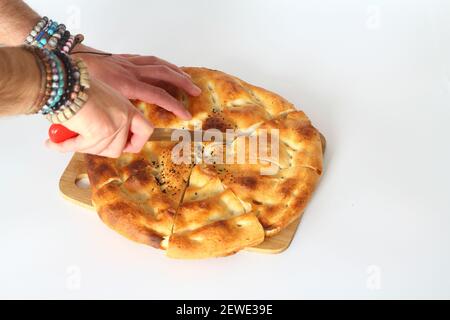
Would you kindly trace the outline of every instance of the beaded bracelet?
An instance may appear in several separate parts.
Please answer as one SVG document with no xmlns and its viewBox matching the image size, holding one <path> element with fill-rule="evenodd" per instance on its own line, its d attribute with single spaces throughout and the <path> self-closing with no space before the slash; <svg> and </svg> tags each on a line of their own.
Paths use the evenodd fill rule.
<svg viewBox="0 0 450 320">
<path fill-rule="evenodd" d="M 29 44 L 33 43 L 34 40 L 37 35 L 44 29 L 48 22 L 48 17 L 45 16 L 38 21 L 38 22 L 33 28 L 25 40 L 25 44 Z"/>
<path fill-rule="evenodd" d="M 88 101 L 88 96 L 87 92 L 90 87 L 90 78 L 85 64 L 81 59 L 77 59 L 74 61 L 66 55 L 65 56 L 72 65 L 72 68 L 68 68 L 68 78 L 70 83 L 72 81 L 73 85 L 72 90 L 68 90 L 67 99 L 65 103 L 58 109 L 46 115 L 47 119 L 53 123 L 61 123 L 68 120 L 76 114 L 84 105 Z"/>
<path fill-rule="evenodd" d="M 52 66 L 49 57 L 45 54 L 43 50 L 32 46 L 26 45 L 22 47 L 27 50 L 33 54 L 37 60 L 41 63 L 43 67 L 41 70 L 41 91 L 39 97 L 34 105 L 29 110 L 28 114 L 38 113 L 42 108 L 42 107 L 50 98 L 54 89 L 52 88 L 53 80 Z"/>
<path fill-rule="evenodd" d="M 65 67 L 62 62 L 57 56 L 54 52 L 49 51 L 48 49 L 44 49 L 43 52 L 46 58 L 49 62 L 51 67 L 51 76 L 47 74 L 47 79 L 52 79 L 50 98 L 46 102 L 42 108 L 41 113 L 45 115 L 56 109 L 56 105 L 61 99 L 64 93 L 65 93 L 66 83 Z"/>
<path fill-rule="evenodd" d="M 59 110 L 62 107 L 68 107 L 72 101 L 76 98 L 76 94 L 81 91 L 80 80 L 80 72 L 78 66 L 72 62 L 68 55 L 55 51 L 55 53 L 63 62 L 65 66 L 67 75 L 67 82 L 65 94 L 62 99 L 58 102 L 54 108 L 55 110 Z"/>
<path fill-rule="evenodd" d="M 43 105 L 48 101 L 52 95 L 53 90 L 52 86 L 53 78 L 53 73 L 54 71 L 51 64 L 50 60 L 48 56 L 44 54 L 43 50 L 40 49 L 35 47 L 36 48 L 35 50 L 37 54 L 43 62 L 45 66 L 46 76 L 46 86 L 45 95 L 43 99 L 40 104 L 40 106 L 38 110 L 36 110 L 36 113 L 40 111 L 41 110 Z"/>
<path fill-rule="evenodd" d="M 36 46 L 40 48 L 46 48 L 52 50 L 56 49 L 67 54 L 70 54 L 77 44 L 81 44 L 84 39 L 84 35 L 79 34 L 75 36 L 71 35 L 64 24 L 59 24 L 55 21 L 51 20 L 44 16 L 35 26 L 25 40 L 25 44 Z"/>
<path fill-rule="evenodd" d="M 48 24 L 46 29 L 44 31 L 44 35 L 43 33 L 42 37 L 36 37 L 35 42 L 36 40 L 36 45 L 41 48 L 47 47 L 46 46 L 51 36 L 52 37 L 53 36 L 55 32 L 58 27 L 58 23 L 50 20 L 51 23 Z"/>
<path fill-rule="evenodd" d="M 40 39 L 35 39 L 40 41 L 36 44 L 41 48 L 46 48 L 53 49 L 56 47 L 57 41 L 55 44 L 56 38 L 53 36 L 59 31 L 61 32 L 62 29 L 66 30 L 64 25 L 59 25 L 57 22 L 53 21 L 45 31 L 45 35 Z"/>
<path fill-rule="evenodd" d="M 54 123 L 60 123 L 69 119 L 79 111 L 88 99 L 87 91 L 90 87 L 90 80 L 86 65 L 81 59 L 74 60 L 64 53 L 30 46 L 25 46 L 26 49 L 33 53 L 40 63 L 40 68 L 42 76 L 41 81 L 41 90 L 38 98 L 36 102 L 30 109 L 28 113 L 42 113 L 50 121 Z"/>
<path fill-rule="evenodd" d="M 47 40 L 46 41 L 47 30 L 55 23 L 51 20 L 48 20 L 46 24 L 42 30 L 38 33 L 32 42 L 31 45 L 36 46 L 42 48 L 45 44 Z"/>
<path fill-rule="evenodd" d="M 57 29 L 51 36 L 47 43 L 50 48 L 52 49 L 56 49 L 58 45 L 58 44 L 61 39 L 63 35 L 66 31 L 66 26 L 63 24 L 59 24 L 61 25 L 58 25 Z"/>
</svg>

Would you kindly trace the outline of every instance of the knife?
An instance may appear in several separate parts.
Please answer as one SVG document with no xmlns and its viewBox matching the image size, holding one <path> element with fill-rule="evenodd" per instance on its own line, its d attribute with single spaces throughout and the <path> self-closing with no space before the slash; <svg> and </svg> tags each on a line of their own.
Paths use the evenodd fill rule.
<svg viewBox="0 0 450 320">
<path fill-rule="evenodd" d="M 187 130 L 183 129 L 163 128 L 154 128 L 153 134 L 149 137 L 148 141 L 180 141 L 176 139 L 172 140 L 172 135 L 176 130 L 177 132 L 174 138 L 180 137 L 181 134 L 185 140 L 188 135 L 192 142 L 199 142 L 203 141 L 205 131 L 199 130 Z M 79 135 L 78 133 L 72 131 L 64 126 L 60 124 L 52 124 L 49 129 L 48 135 L 51 141 L 55 143 L 60 143 L 75 137 Z M 216 134 L 220 134 L 222 137 L 221 141 L 226 142 L 226 133 L 224 133 L 217 131 Z"/>
</svg>

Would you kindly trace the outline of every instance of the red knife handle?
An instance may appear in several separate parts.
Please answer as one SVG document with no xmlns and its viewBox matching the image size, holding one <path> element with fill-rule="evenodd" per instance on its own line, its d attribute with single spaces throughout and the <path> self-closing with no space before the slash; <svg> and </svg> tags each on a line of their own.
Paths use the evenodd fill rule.
<svg viewBox="0 0 450 320">
<path fill-rule="evenodd" d="M 70 130 L 64 126 L 60 124 L 52 124 L 49 129 L 48 134 L 51 141 L 55 143 L 60 143 L 75 137 L 79 135 L 79 134 Z"/>
</svg>

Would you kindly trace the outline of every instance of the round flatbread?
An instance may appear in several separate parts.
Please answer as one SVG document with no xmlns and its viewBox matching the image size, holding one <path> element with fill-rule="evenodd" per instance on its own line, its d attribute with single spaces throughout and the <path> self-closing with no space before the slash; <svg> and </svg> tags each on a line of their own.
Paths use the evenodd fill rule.
<svg viewBox="0 0 450 320">
<path fill-rule="evenodd" d="M 88 173 L 93 192 L 92 197 L 93 203 L 101 219 L 113 229 L 132 240 L 166 250 L 169 257 L 195 259 L 230 255 L 244 248 L 260 244 L 267 237 L 275 235 L 301 216 L 314 191 L 322 173 L 323 150 L 321 136 L 303 112 L 278 95 L 221 72 L 204 68 L 182 68 L 191 76 L 194 83 L 203 90 L 200 96 L 192 97 L 181 91 L 171 88 L 170 93 L 180 101 L 193 116 L 191 120 L 182 120 L 160 107 L 140 101 L 132 101 L 135 105 L 155 127 L 187 129 L 216 129 L 222 132 L 229 130 L 239 130 L 245 136 L 238 136 L 227 145 L 203 142 L 200 162 L 193 152 L 190 163 L 175 164 L 172 159 L 172 151 L 178 142 L 148 142 L 139 154 L 124 154 L 117 159 L 86 155 Z M 275 144 L 277 157 L 273 156 Z"/>
</svg>

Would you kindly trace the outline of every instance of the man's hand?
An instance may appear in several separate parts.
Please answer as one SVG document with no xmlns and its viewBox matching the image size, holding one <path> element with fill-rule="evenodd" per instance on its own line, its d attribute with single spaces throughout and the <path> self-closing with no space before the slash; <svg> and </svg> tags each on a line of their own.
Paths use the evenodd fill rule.
<svg viewBox="0 0 450 320">
<path fill-rule="evenodd" d="M 57 144 L 47 140 L 46 145 L 50 148 L 62 152 L 78 152 L 94 154 L 109 157 L 116 158 L 120 156 L 122 152 L 139 152 L 147 141 L 153 130 L 151 125 L 138 110 L 124 97 L 116 91 L 98 80 L 92 78 L 89 93 L 89 98 L 87 102 L 79 112 L 71 119 L 62 124 L 72 131 L 79 133 L 79 136 Z"/>
<path fill-rule="evenodd" d="M 190 119 L 190 114 L 181 103 L 160 87 L 161 83 L 172 85 L 181 89 L 191 95 L 196 96 L 200 94 L 201 90 L 192 81 L 189 75 L 176 66 L 168 62 L 153 56 L 125 55 L 114 55 L 108 56 L 85 53 L 75 53 L 78 52 L 101 52 L 83 45 L 79 45 L 74 49 L 75 55 L 80 57 L 85 61 L 88 66 L 90 74 L 120 92 L 121 94 L 130 99 L 138 99 L 149 103 L 153 103 L 167 110 L 184 119 Z"/>
<path fill-rule="evenodd" d="M 77 151 L 113 157 L 118 157 L 122 151 L 129 152 L 138 152 L 146 142 L 152 131 L 152 127 L 127 99 L 136 99 L 155 104 L 172 112 L 183 119 L 190 119 L 191 116 L 182 104 L 162 88 L 175 86 L 194 96 L 198 95 L 202 92 L 181 69 L 170 63 L 155 57 L 131 55 L 118 55 L 106 56 L 80 53 L 74 55 L 82 58 L 86 63 L 93 80 L 92 87 L 89 92 L 89 100 L 80 112 L 63 125 L 81 135 L 59 144 L 48 141 L 47 146 L 60 151 Z M 21 0 L 0 0 L 0 43 L 13 46 L 21 44 L 34 25 L 39 21 L 40 16 Z M 81 45 L 75 47 L 74 52 L 89 51 L 100 51 Z M 129 130 L 132 139 L 127 139 Z M 21 113 L 21 109 L 13 112 Z"/>
</svg>

